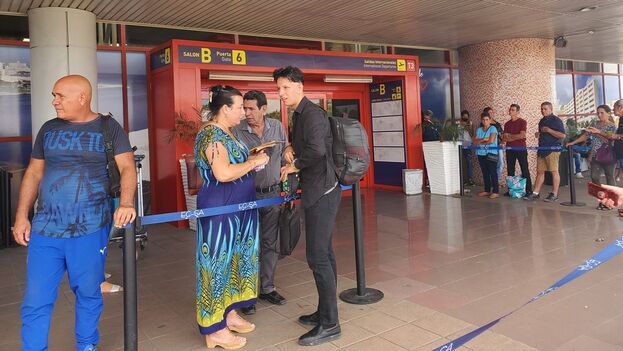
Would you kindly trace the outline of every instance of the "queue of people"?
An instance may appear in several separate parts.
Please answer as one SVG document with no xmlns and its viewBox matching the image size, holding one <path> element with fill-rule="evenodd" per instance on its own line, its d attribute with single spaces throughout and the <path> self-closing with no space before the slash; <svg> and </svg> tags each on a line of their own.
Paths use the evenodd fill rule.
<svg viewBox="0 0 623 351">
<path fill-rule="evenodd" d="M 603 175 L 607 185 L 615 185 L 615 171 L 617 163 L 623 166 L 623 119 L 619 118 L 619 123 L 617 127 L 612 116 L 623 117 L 623 99 L 615 102 L 613 109 L 606 105 L 597 106 L 597 120 L 593 122 L 572 140 L 563 143 L 567 135 L 561 119 L 553 113 L 553 107 L 550 102 L 541 103 L 541 117 L 535 137 L 538 141 L 538 150 L 536 154 L 537 168 L 537 176 L 533 185 L 528 166 L 529 151 L 525 149 L 526 145 L 527 121 L 520 116 L 520 105 L 511 104 L 508 111 L 510 118 L 503 127 L 491 117 L 493 110 L 488 107 L 482 111 L 480 127 L 474 130 L 471 124 L 468 111 L 463 111 L 459 123 L 460 129 L 459 138 L 465 146 L 475 145 L 484 147 L 465 148 L 463 152 L 466 168 L 465 173 L 466 185 L 472 185 L 471 155 L 474 148 L 483 175 L 484 189 L 478 195 L 496 199 L 499 195 L 500 161 L 503 157 L 502 148 L 506 148 L 506 163 L 508 176 L 515 176 L 517 162 L 521 171 L 521 177 L 525 179 L 525 200 L 533 201 L 541 198 L 540 194 L 545 180 L 545 173 L 550 172 L 552 181 L 552 190 L 542 199 L 547 202 L 557 202 L 560 184 L 559 161 L 562 146 L 590 146 L 589 151 L 574 152 L 575 178 L 583 178 L 580 167 L 580 154 L 585 154 L 589 161 L 590 175 L 592 183 L 601 184 Z M 600 203 L 597 208 L 604 210 L 609 209 Z"/>
</svg>

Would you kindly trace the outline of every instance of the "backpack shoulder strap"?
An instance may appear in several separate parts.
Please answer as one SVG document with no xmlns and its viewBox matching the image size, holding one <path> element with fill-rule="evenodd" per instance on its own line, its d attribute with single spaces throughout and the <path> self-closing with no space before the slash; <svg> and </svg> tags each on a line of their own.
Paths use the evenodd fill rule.
<svg viewBox="0 0 623 351">
<path fill-rule="evenodd" d="M 110 129 L 110 119 L 113 117 L 110 113 L 106 115 L 100 114 L 101 118 L 102 128 L 104 140 L 104 145 L 106 156 L 107 162 L 114 160 L 114 149 Z"/>
</svg>

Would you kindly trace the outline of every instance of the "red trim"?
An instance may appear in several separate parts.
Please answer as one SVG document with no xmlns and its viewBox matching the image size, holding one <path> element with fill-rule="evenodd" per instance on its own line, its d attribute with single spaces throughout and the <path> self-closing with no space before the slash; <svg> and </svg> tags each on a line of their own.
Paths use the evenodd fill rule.
<svg viewBox="0 0 623 351">
<path fill-rule="evenodd" d="M 126 56 L 126 45 L 121 45 L 121 59 L 122 81 L 122 90 L 123 112 L 123 116 L 124 128 L 126 132 L 129 132 L 129 118 L 128 95 L 127 67 Z M 126 43 L 125 30 L 125 25 L 121 24 L 120 27 L 120 38 L 122 43 Z"/>
<path fill-rule="evenodd" d="M 13 137 L 0 137 L 0 143 L 7 142 L 17 142 L 32 141 L 32 136 L 15 136 Z"/>
<path fill-rule="evenodd" d="M 12 40 L 4 39 L 0 39 L 0 45 L 11 46 L 22 46 L 29 47 L 30 45 L 30 43 L 29 42 L 25 42 L 18 40 Z"/>
</svg>

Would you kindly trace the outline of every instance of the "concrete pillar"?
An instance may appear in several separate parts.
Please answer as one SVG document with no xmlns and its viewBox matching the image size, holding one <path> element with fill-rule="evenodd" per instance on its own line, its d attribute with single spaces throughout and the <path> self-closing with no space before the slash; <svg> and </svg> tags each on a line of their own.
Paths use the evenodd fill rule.
<svg viewBox="0 0 623 351">
<path fill-rule="evenodd" d="M 51 104 L 52 99 L 51 92 L 55 81 L 66 75 L 73 74 L 79 74 L 84 76 L 90 81 L 93 88 L 92 109 L 97 112 L 97 65 L 96 18 L 94 14 L 86 11 L 64 8 L 47 7 L 28 10 L 31 56 L 31 84 L 32 128 L 33 142 L 41 126 L 48 120 L 57 116 Z"/>
<path fill-rule="evenodd" d="M 469 110 L 472 121 L 477 126 L 480 122 L 480 114 L 485 107 L 489 106 L 493 108 L 495 113 L 494 118 L 502 124 L 509 120 L 508 111 L 510 104 L 520 104 L 522 117 L 528 121 L 527 142 L 528 146 L 537 146 L 537 141 L 534 137 L 540 117 L 540 104 L 545 101 L 555 102 L 555 48 L 551 39 L 529 38 L 521 38 L 487 42 L 466 46 L 459 49 L 460 89 L 461 109 Z M 531 151 L 529 157 L 531 173 L 536 171 L 536 153 Z M 474 165 L 475 178 L 483 179 L 476 159 Z M 507 174 L 505 166 L 500 179 Z M 516 174 L 520 174 L 518 165 Z"/>
</svg>

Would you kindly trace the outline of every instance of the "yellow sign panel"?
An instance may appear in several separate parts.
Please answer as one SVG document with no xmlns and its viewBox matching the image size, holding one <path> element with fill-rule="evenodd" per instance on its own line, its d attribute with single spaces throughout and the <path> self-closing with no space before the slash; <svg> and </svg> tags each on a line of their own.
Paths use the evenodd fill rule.
<svg viewBox="0 0 623 351">
<path fill-rule="evenodd" d="M 169 47 L 164 49 L 164 64 L 170 64 L 171 62 L 171 48 Z"/>
<path fill-rule="evenodd" d="M 212 60 L 211 53 L 212 53 L 210 49 L 208 48 L 201 48 L 201 62 L 204 63 L 210 63 Z"/>
<path fill-rule="evenodd" d="M 406 62 L 406 60 L 402 59 L 397 59 L 396 64 L 397 62 L 397 70 L 400 71 L 406 71 L 407 67 Z"/>
<path fill-rule="evenodd" d="M 245 51 L 241 50 L 232 50 L 233 60 L 233 64 L 240 65 L 246 65 L 246 55 Z"/>
</svg>

